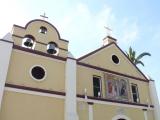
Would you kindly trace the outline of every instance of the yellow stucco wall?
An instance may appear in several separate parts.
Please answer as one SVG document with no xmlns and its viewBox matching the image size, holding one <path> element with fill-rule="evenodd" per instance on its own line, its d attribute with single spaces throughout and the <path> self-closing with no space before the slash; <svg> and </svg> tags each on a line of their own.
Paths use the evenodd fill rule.
<svg viewBox="0 0 160 120">
<path fill-rule="evenodd" d="M 14 49 L 11 56 L 11 59 L 6 82 L 9 83 L 14 84 L 21 85 L 38 88 L 52 90 L 64 92 L 65 90 L 65 61 L 63 61 L 46 57 L 44 57 L 39 55 L 21 51 L 20 50 L 16 50 Z M 35 65 L 39 65 L 43 66 L 46 70 L 46 78 L 42 81 L 37 81 L 32 78 L 30 74 L 30 69 Z"/>
<path fill-rule="evenodd" d="M 18 93 L 13 92 L 5 91 L 2 104 L 2 108 L 0 112 L 0 120 L 64 120 L 64 100 L 60 99 L 45 97 L 38 96 Z"/>
<path fill-rule="evenodd" d="M 144 77 L 130 62 L 122 53 L 116 46 L 117 45 L 113 44 L 97 52 L 96 53 L 89 56 L 79 61 L 82 62 L 92 65 L 103 68 L 117 72 L 132 76 L 137 77 L 144 79 L 145 79 Z M 116 55 L 119 59 L 120 60 L 119 64 L 117 64 L 113 63 L 112 59 L 112 55 Z"/>
<path fill-rule="evenodd" d="M 96 120 L 112 120 L 115 116 L 119 115 L 123 115 L 129 118 L 131 119 L 129 120 L 144 120 L 144 113 L 142 109 L 138 108 L 121 107 L 109 105 L 101 104 L 93 104 L 93 119 Z M 79 120 L 88 120 L 89 114 L 89 105 L 85 102 L 80 102 L 79 100 L 77 108 L 78 107 Z M 150 110 L 147 112 L 148 120 L 154 120 L 153 111 L 154 110 Z"/>
<path fill-rule="evenodd" d="M 89 111 L 88 104 L 85 102 L 78 101 L 77 104 L 77 109 L 79 120 L 89 120 L 88 109 Z"/>
<path fill-rule="evenodd" d="M 98 104 L 94 104 L 93 107 L 94 120 L 100 120 L 98 119 L 105 120 L 106 120 L 107 117 L 108 120 L 112 120 L 112 118 L 119 114 L 122 114 L 126 116 L 132 120 L 144 120 L 144 114 L 142 109 L 132 108 L 121 107 L 106 105 Z M 150 117 L 148 114 L 149 118 L 148 120 L 154 120 L 153 116 L 152 115 L 151 113 Z"/>
<path fill-rule="evenodd" d="M 90 68 L 78 65 L 77 74 L 77 93 L 83 95 L 84 95 L 84 90 L 86 87 L 87 91 L 87 95 L 89 96 L 93 96 L 93 78 L 94 74 L 96 76 L 100 76 L 101 78 L 102 90 L 102 94 L 103 98 L 106 98 L 106 89 L 105 91 L 106 85 L 106 80 L 104 79 L 104 75 L 105 73 L 103 71 L 97 70 Z M 129 84 L 129 86 L 133 83 L 138 85 L 138 89 L 140 101 L 140 103 L 147 104 L 148 101 L 151 105 L 151 102 L 149 92 L 149 83 L 147 82 L 145 82 L 129 78 L 128 78 L 121 76 L 115 75 L 116 77 L 121 78 L 128 80 Z M 129 90 L 129 100 L 130 102 L 132 101 L 131 94 L 131 87 Z"/>
</svg>

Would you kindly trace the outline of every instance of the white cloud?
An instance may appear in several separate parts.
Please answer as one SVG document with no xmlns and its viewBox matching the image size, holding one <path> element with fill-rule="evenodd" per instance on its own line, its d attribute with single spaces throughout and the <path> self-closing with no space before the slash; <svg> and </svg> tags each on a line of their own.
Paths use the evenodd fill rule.
<svg viewBox="0 0 160 120">
<path fill-rule="evenodd" d="M 109 28 L 113 29 L 113 34 L 117 34 L 118 33 L 117 37 L 119 42 L 124 42 L 122 43 L 128 44 L 133 41 L 137 39 L 139 31 L 138 27 L 137 22 L 128 20 L 122 20 L 118 18 L 117 17 L 113 12 L 111 7 L 106 5 L 104 5 L 101 9 L 96 12 L 93 13 L 87 4 L 86 4 L 79 2 L 80 3 L 68 4 L 63 4 L 63 7 L 65 11 L 61 12 L 54 12 L 58 14 L 54 14 L 53 15 L 49 20 L 52 20 L 52 17 L 53 17 L 53 21 L 49 21 L 57 27 L 60 33 L 61 37 L 70 41 L 69 47 L 72 52 L 77 56 L 81 56 L 80 55 L 88 52 L 93 50 L 102 45 L 102 40 L 107 34 L 107 32 L 104 26 L 111 27 Z M 41 5 L 35 10 L 33 8 L 33 3 L 31 6 L 28 11 L 28 7 L 23 4 L 21 0 L 17 0 L 9 1 L 11 0 L 6 0 L 1 4 L 3 4 L 0 9 L 1 18 L 0 21 L 2 31 L 0 31 L 0 36 L 2 36 L 11 30 L 13 24 L 16 24 L 24 26 L 35 12 L 34 11 L 39 10 Z M 48 8 L 50 14 L 53 12 L 49 9 Z M 61 9 L 58 6 L 57 10 Z M 56 8 L 54 8 L 53 11 L 56 11 Z M 76 51 L 74 50 L 78 48 L 80 48 Z M 34 13 L 30 13 L 32 10 L 33 12 Z M 14 9 L 9 9 L 9 8 L 13 8 Z M 26 4 L 29 5 L 29 3 Z M 112 36 L 115 37 L 115 35 Z M 56 19 L 54 16 L 55 15 Z"/>
<path fill-rule="evenodd" d="M 78 3 L 69 11 L 66 14 L 58 24 L 57 24 L 59 28 L 58 28 L 63 38 L 69 39 L 70 43 L 70 48 L 76 56 L 80 56 L 80 54 L 83 54 L 95 49 L 100 46 L 102 46 L 102 39 L 107 35 L 106 30 L 104 27 L 105 26 L 109 26 L 114 18 L 114 16 L 110 7 L 106 7 L 102 8 L 99 12 L 93 14 L 87 5 L 82 3 Z M 78 48 L 80 48 L 76 51 L 73 51 Z"/>
<path fill-rule="evenodd" d="M 80 3 L 76 3 L 70 11 L 66 11 L 66 14 L 58 24 L 57 24 L 59 28 L 61 34 L 63 38 L 69 39 L 70 43 L 69 47 L 73 53 L 77 56 L 79 56 L 95 49 L 102 45 L 102 40 L 107 34 L 107 30 L 103 27 L 106 26 L 112 29 L 113 31 L 113 37 L 117 36 L 116 37 L 118 40 L 118 42 L 127 46 L 134 42 L 134 41 L 138 39 L 140 29 L 136 20 L 130 20 L 129 18 L 125 19 L 121 19 L 117 18 L 115 14 L 113 13 L 112 8 L 106 5 L 100 10 L 96 13 L 92 13 L 92 12 L 86 4 Z M 79 48 L 80 44 L 82 46 L 77 51 L 73 51 L 78 48 Z"/>
<path fill-rule="evenodd" d="M 0 13 L 1 17 L 0 22 L 1 29 L 0 34 L 1 37 L 5 35 L 7 33 L 11 31 L 12 27 L 13 24 L 18 23 L 23 25 L 24 21 L 28 20 L 27 17 L 28 16 L 30 16 L 27 13 L 22 7 L 17 0 L 3 0 L 2 2 L 1 0 Z"/>
<path fill-rule="evenodd" d="M 138 25 L 136 21 L 130 21 L 125 19 L 124 21 L 123 19 L 122 25 L 119 26 L 121 30 L 120 32 L 119 30 L 120 34 L 119 37 L 120 35 L 120 42 L 121 42 L 126 45 L 129 45 L 138 39 L 140 30 Z"/>
</svg>

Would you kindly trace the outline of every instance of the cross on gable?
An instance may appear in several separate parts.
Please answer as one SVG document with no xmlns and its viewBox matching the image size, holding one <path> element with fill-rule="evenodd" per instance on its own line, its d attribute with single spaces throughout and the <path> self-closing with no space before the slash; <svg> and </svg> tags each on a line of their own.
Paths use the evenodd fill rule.
<svg viewBox="0 0 160 120">
<path fill-rule="evenodd" d="M 112 31 L 113 30 L 108 27 L 104 26 L 104 27 L 107 31 L 107 35 L 110 36 L 112 32 Z"/>
<path fill-rule="evenodd" d="M 40 18 L 41 16 L 43 20 L 48 19 L 48 18 L 45 13 L 45 11 L 43 15 L 40 15 Z"/>
</svg>

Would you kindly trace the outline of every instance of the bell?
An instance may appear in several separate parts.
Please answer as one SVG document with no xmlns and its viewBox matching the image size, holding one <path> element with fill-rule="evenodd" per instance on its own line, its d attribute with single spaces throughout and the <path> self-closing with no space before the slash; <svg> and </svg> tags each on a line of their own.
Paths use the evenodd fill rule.
<svg viewBox="0 0 160 120">
<path fill-rule="evenodd" d="M 27 38 L 25 42 L 24 41 L 24 45 L 28 47 L 32 47 L 33 45 L 32 40 L 28 38 Z"/>
<path fill-rule="evenodd" d="M 55 44 L 50 44 L 46 47 L 48 47 L 47 51 L 49 54 L 53 54 L 57 53 L 56 47 Z"/>
</svg>

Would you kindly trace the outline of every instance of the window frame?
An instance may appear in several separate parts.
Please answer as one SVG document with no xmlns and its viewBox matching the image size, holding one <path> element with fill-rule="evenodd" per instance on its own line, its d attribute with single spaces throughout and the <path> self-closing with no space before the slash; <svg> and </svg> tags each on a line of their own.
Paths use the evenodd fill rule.
<svg viewBox="0 0 160 120">
<path fill-rule="evenodd" d="M 47 34 L 48 30 L 45 26 L 41 26 L 39 29 L 39 33 L 43 34 Z M 44 30 L 46 32 L 41 32 Z M 43 29 L 43 30 L 42 31 L 42 29 Z"/>
<path fill-rule="evenodd" d="M 102 80 L 101 76 L 95 75 L 93 75 L 92 77 L 92 81 L 93 85 L 92 83 L 93 87 L 93 96 L 96 97 L 102 97 L 103 96 L 102 91 Z M 100 92 L 100 96 L 95 96 L 94 93 L 94 78 L 98 78 L 99 80 L 100 87 L 100 91 L 98 92 Z"/>
<path fill-rule="evenodd" d="M 138 84 L 132 83 L 131 84 L 131 92 L 132 98 L 132 102 L 137 103 L 140 103 L 140 96 L 139 95 Z M 135 102 L 133 96 L 135 94 L 136 94 L 138 99 L 139 99 L 139 101 L 137 101 Z M 136 88 L 136 93 L 133 93 L 132 88 L 132 86 L 135 86 Z"/>
</svg>

